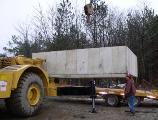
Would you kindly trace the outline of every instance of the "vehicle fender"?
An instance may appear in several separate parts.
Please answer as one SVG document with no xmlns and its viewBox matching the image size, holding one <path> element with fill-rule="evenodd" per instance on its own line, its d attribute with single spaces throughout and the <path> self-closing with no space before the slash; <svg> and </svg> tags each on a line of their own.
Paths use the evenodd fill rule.
<svg viewBox="0 0 158 120">
<path fill-rule="evenodd" d="M 38 75 L 41 79 L 43 83 L 45 91 L 46 96 L 48 94 L 48 90 L 47 90 L 49 83 L 48 73 L 46 71 L 39 67 L 32 65 L 15 65 L 13 66 L 9 66 L 5 68 L 7 71 L 12 71 L 13 75 L 11 89 L 13 90 L 17 88 L 19 81 L 22 76 L 27 73 L 34 73 Z"/>
</svg>

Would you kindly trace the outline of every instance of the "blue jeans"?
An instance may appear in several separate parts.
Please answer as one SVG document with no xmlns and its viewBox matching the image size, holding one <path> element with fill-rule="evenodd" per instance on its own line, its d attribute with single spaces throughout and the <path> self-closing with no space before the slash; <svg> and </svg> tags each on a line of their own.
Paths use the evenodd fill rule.
<svg viewBox="0 0 158 120">
<path fill-rule="evenodd" d="M 135 112 L 134 106 L 135 96 L 132 95 L 128 97 L 128 104 L 130 111 L 131 112 Z"/>
</svg>

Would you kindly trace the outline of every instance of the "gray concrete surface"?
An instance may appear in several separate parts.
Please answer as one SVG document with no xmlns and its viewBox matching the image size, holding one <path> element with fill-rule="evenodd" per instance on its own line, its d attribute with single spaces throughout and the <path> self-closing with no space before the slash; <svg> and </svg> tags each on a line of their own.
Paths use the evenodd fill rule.
<svg viewBox="0 0 158 120">
<path fill-rule="evenodd" d="M 127 112 L 124 112 L 128 110 L 128 107 L 124 105 L 122 105 L 118 107 L 109 107 L 105 106 L 104 101 L 99 99 L 96 103 L 96 107 L 97 113 L 91 113 L 91 103 L 90 99 L 81 98 L 63 97 L 55 97 L 53 98 L 48 98 L 46 99 L 42 110 L 36 115 L 32 117 L 28 118 L 19 118 L 15 116 L 13 116 L 9 113 L 7 111 L 2 100 L 0 103 L 0 120 L 158 120 L 158 102 L 156 101 L 146 99 L 144 103 L 139 107 L 136 108 L 136 113 L 134 116 Z"/>
<path fill-rule="evenodd" d="M 32 54 L 33 58 L 39 58 L 44 59 L 46 60 L 45 67 L 48 72 L 50 77 L 67 78 L 95 78 L 120 77 L 124 77 L 127 72 L 131 73 L 134 77 L 138 75 L 137 66 L 137 58 L 133 52 L 128 48 L 125 46 L 118 46 L 116 47 L 103 47 L 99 48 L 79 49 L 74 50 L 56 51 L 48 52 L 34 53 Z"/>
</svg>

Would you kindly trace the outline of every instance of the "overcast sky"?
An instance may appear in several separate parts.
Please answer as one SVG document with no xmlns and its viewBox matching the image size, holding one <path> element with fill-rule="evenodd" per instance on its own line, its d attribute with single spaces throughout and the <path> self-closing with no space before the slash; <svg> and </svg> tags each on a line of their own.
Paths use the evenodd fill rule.
<svg viewBox="0 0 158 120">
<path fill-rule="evenodd" d="M 31 19 L 34 14 L 34 9 L 38 7 L 39 3 L 45 11 L 48 7 L 57 5 L 55 4 L 60 2 L 60 0 L 0 0 L 0 39 L 1 43 L 0 48 L 0 52 L 1 54 L 3 50 L 2 49 L 8 42 L 11 38 L 11 35 L 17 34 L 16 33 L 15 27 L 19 24 L 25 23 L 29 23 Z M 130 8 L 139 8 L 144 2 L 154 9 L 155 9 L 155 13 L 158 13 L 158 9 L 157 4 L 158 6 L 158 0 L 105 0 L 106 3 L 110 6 L 116 7 L 122 10 L 126 10 Z M 78 9 L 84 10 L 83 9 L 84 5 L 90 1 L 91 0 L 71 0 L 75 8 L 77 5 Z"/>
</svg>

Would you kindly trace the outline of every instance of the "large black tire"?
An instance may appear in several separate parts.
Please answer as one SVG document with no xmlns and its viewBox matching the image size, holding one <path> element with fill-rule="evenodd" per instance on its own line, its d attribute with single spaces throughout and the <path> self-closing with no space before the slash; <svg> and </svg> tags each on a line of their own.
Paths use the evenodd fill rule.
<svg viewBox="0 0 158 120">
<path fill-rule="evenodd" d="M 44 91 L 43 84 L 41 78 L 37 75 L 33 73 L 26 73 L 20 78 L 17 89 L 16 89 L 11 93 L 11 97 L 5 100 L 6 104 L 8 110 L 15 115 L 17 115 L 23 117 L 28 117 L 33 115 L 37 113 L 40 109 L 41 108 L 44 96 Z M 33 98 L 28 99 L 28 93 L 30 90 L 32 94 L 31 95 L 29 94 Z M 31 100 L 35 100 L 32 103 L 28 101 Z M 31 86 L 35 86 L 36 89 L 35 90 L 34 87 Z M 38 91 L 38 95 L 36 90 L 37 89 Z M 33 94 L 34 92 L 35 94 L 35 95 Z M 34 97 L 37 96 L 39 97 Z"/>
<path fill-rule="evenodd" d="M 112 106 L 113 107 L 118 106 L 119 102 L 119 100 L 117 96 L 115 95 L 107 95 L 105 101 L 108 106 Z"/>
</svg>

